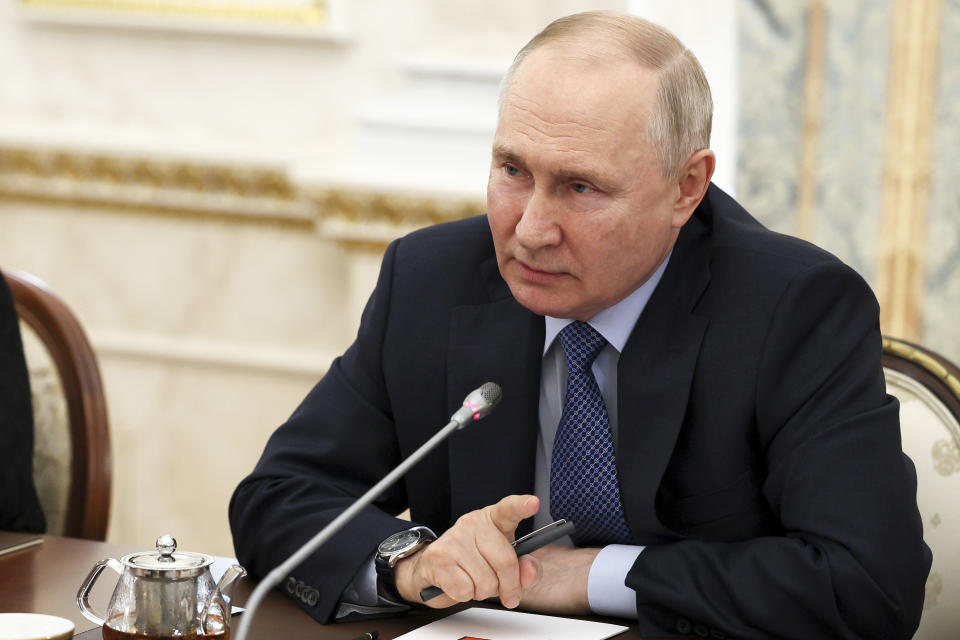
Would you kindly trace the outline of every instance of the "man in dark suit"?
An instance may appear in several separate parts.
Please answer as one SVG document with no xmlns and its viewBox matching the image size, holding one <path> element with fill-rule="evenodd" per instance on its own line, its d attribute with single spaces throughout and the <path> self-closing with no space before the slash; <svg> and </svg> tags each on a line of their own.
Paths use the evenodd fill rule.
<svg viewBox="0 0 960 640">
<path fill-rule="evenodd" d="M 434 433 L 470 389 L 489 379 L 501 383 L 505 399 L 485 421 L 458 433 L 292 574 L 283 588 L 319 621 L 400 609 L 432 583 L 445 591 L 428 606 L 496 597 L 506 606 L 551 612 L 635 616 L 644 635 L 761 638 L 908 638 L 918 624 L 930 561 L 916 506 L 914 469 L 900 448 L 897 402 L 884 393 L 877 301 L 861 278 L 836 258 L 804 242 L 769 232 L 711 182 L 715 155 L 708 149 L 711 109 L 709 91 L 698 62 L 671 34 L 640 19 L 592 12 L 555 21 L 520 52 L 505 83 L 489 179 L 487 216 L 418 231 L 390 245 L 355 342 L 271 439 L 255 471 L 238 488 L 230 506 L 238 557 L 258 575 L 271 569 Z M 517 559 L 509 542 L 532 526 L 565 515 L 577 523 L 578 537 Z M 409 506 L 413 524 L 392 517 Z"/>
</svg>

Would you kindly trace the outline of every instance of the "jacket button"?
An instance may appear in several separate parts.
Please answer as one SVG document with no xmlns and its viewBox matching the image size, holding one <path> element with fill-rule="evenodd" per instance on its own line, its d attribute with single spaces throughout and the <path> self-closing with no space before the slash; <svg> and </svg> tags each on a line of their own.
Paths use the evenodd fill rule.
<svg viewBox="0 0 960 640">
<path fill-rule="evenodd" d="M 294 592 L 296 587 L 297 581 L 295 577 L 291 576 L 286 580 L 285 587 L 287 593 L 292 595 Z"/>
<path fill-rule="evenodd" d="M 709 631 L 706 626 L 701 624 L 697 624 L 694 628 L 694 632 L 698 637 L 707 638 L 709 635 Z"/>
<path fill-rule="evenodd" d="M 692 626 L 691 622 L 685 618 L 681 618 L 677 620 L 676 629 L 679 633 L 683 634 L 687 634 L 691 632 Z"/>
</svg>

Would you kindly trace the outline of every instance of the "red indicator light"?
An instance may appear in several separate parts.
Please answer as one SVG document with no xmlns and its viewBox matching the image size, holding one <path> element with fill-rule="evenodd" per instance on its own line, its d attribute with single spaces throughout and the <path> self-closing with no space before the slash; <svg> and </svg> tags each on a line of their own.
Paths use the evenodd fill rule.
<svg viewBox="0 0 960 640">
<path fill-rule="evenodd" d="M 480 415 L 479 411 L 478 413 L 473 414 L 473 419 L 475 420 L 479 420 L 481 416 Z"/>
</svg>

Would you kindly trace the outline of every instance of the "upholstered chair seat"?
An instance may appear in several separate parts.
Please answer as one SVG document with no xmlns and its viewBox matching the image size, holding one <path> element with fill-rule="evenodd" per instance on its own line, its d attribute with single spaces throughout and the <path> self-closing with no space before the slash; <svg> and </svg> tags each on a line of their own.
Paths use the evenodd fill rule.
<svg viewBox="0 0 960 640">
<path fill-rule="evenodd" d="M 933 552 L 933 564 L 926 586 L 926 597 L 920 626 L 915 638 L 919 640 L 939 640 L 958 636 L 960 621 L 960 370 L 943 357 L 919 346 L 893 339 L 884 339 L 884 370 L 888 393 L 899 399 L 903 449 L 915 463 L 918 479 L 918 503 L 923 523 L 925 540 Z"/>
</svg>

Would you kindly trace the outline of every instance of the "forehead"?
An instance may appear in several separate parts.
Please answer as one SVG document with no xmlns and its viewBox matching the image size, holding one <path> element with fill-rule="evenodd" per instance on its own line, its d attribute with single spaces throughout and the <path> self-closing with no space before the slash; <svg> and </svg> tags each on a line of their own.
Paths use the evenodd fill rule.
<svg viewBox="0 0 960 640">
<path fill-rule="evenodd" d="M 657 75 L 622 55 L 598 55 L 594 52 L 544 48 L 533 52 L 520 64 L 504 94 L 494 148 L 509 150 L 520 156 L 527 152 L 565 154 L 570 161 L 584 154 L 612 155 L 626 161 L 628 156 L 648 149 L 645 135 L 650 116 L 654 109 L 658 84 Z"/>
</svg>

